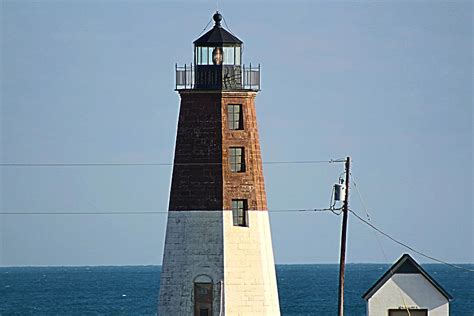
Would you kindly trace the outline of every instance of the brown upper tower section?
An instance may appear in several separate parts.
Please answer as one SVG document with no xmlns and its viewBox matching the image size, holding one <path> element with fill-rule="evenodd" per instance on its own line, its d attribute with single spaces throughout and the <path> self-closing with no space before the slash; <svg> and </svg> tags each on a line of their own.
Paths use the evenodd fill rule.
<svg viewBox="0 0 474 316">
<path fill-rule="evenodd" d="M 170 211 L 188 210 L 231 210 L 241 203 L 247 210 L 263 210 L 267 209 L 254 99 L 260 88 L 260 65 L 256 68 L 242 66 L 241 41 L 220 26 L 222 17 L 217 11 L 214 17 L 215 27 L 195 41 L 194 57 L 195 65 L 176 66 L 176 86 L 181 98 L 169 207 Z"/>
</svg>

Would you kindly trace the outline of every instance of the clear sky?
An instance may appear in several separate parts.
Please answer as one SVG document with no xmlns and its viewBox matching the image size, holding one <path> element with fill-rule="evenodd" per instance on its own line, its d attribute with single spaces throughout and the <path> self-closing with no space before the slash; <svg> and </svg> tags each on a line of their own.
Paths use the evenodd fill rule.
<svg viewBox="0 0 474 316">
<path fill-rule="evenodd" d="M 244 63 L 262 64 L 262 89 L 256 101 L 263 161 L 324 160 L 352 156 L 353 172 L 374 224 L 417 249 L 449 262 L 473 262 L 473 123 L 472 2 L 393 1 L 327 2 L 251 2 L 219 2 L 219 8 L 231 29 L 245 44 Z M 214 2 L 103 1 L 1 1 L 1 135 L 0 158 L 2 163 L 143 163 L 172 162 L 180 99 L 174 88 L 174 65 L 192 62 L 192 45 L 216 9 Z M 166 214 L 145 215 L 0 215 L 0 265 L 94 265 L 161 264 L 166 220 Z M 128 167 L 1 167 L 0 207 L 2 212 L 167 211 L 171 166 Z M 275 213 L 270 216 L 276 263 L 334 263 L 338 261 L 341 216 L 319 213 Z M 327 208 L 332 187 L 343 170 L 343 164 L 318 164 L 308 165 L 263 165 L 269 209 Z M 349 222 L 347 262 L 393 262 L 406 250 L 381 237 L 385 258 L 372 231 L 351 215 Z M 366 216 L 355 190 L 351 194 L 351 208 Z M 415 255 L 422 262 L 428 261 Z"/>
</svg>

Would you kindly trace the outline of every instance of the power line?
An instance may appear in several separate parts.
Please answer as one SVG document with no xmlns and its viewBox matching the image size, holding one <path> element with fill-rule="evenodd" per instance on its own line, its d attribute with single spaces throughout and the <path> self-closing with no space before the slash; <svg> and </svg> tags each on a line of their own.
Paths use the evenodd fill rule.
<svg viewBox="0 0 474 316">
<path fill-rule="evenodd" d="M 369 214 L 368 209 L 356 182 L 354 177 L 351 172 L 352 180 L 352 182 L 358 194 L 358 196 L 361 202 L 365 212 L 368 221 L 370 222 L 371 218 Z M 373 230 L 374 235 L 376 238 L 379 247 L 383 255 L 385 262 L 389 262 L 385 251 L 384 250 L 382 243 L 377 232 L 378 231 Z M 408 315 L 411 316 L 410 310 L 409 309 L 407 305 L 403 294 L 400 288 L 398 287 L 397 286 L 398 292 L 400 296 L 406 311 L 407 311 Z M 394 276 L 394 272 L 390 269 L 389 270 L 390 276 L 392 277 Z"/>
<path fill-rule="evenodd" d="M 128 211 L 110 211 L 104 212 L 92 211 L 88 212 L 78 211 L 70 211 L 66 212 L 0 212 L 0 215 L 138 215 L 161 214 L 167 214 L 171 212 L 169 211 L 138 211 L 134 212 Z M 333 210 L 329 208 L 324 208 L 322 209 L 283 209 L 265 210 L 271 213 L 287 213 L 310 212 L 328 212 Z M 200 210 L 203 211 L 232 211 L 230 210 Z M 248 210 L 251 211 L 266 211 L 264 210 Z M 172 212 L 179 212 L 181 211 L 170 211 Z"/>
<path fill-rule="evenodd" d="M 352 177 L 352 181 L 355 189 L 358 194 L 359 199 L 361 202 L 366 215 L 368 221 L 371 222 L 371 218 L 368 209 L 356 182 L 354 177 L 351 172 Z M 389 262 L 385 251 L 384 250 L 383 246 L 378 234 L 377 235 L 377 231 L 374 230 L 373 232 L 376 239 L 379 247 L 385 260 L 385 262 Z M 402 298 L 403 300 L 403 295 Z"/>
<path fill-rule="evenodd" d="M 387 257 L 379 237 L 377 233 L 378 232 L 383 235 L 395 242 L 420 255 L 432 260 L 452 267 L 469 271 L 474 273 L 474 270 L 469 269 L 459 266 L 451 264 L 427 255 L 401 242 L 390 236 L 374 226 L 371 222 L 371 218 L 369 214 L 368 209 L 356 182 L 354 177 L 351 172 L 353 179 L 352 181 L 357 192 L 360 200 L 364 209 L 367 219 L 366 221 L 353 211 L 349 210 L 352 213 L 360 220 L 364 222 L 367 225 L 374 229 L 374 234 L 377 240 L 378 244 L 385 259 L 387 261 Z"/>
<path fill-rule="evenodd" d="M 0 215 L 136 215 L 159 214 L 166 214 L 169 212 L 165 211 L 148 211 L 128 212 L 118 212 L 114 211 L 106 212 L 94 212 L 96 211 L 88 212 L 76 212 L 72 211 L 70 212 L 0 212 Z"/>
<path fill-rule="evenodd" d="M 356 182 L 355 176 L 351 173 L 352 178 L 352 182 L 360 200 L 363 206 L 366 216 L 369 221 L 371 220 L 370 213 L 369 215 L 368 209 L 360 191 Z"/>
<path fill-rule="evenodd" d="M 227 29 L 231 34 L 235 36 L 235 35 L 231 30 L 230 28 L 226 22 L 225 18 L 226 17 L 222 16 L 224 23 L 227 28 Z"/>
<path fill-rule="evenodd" d="M 307 164 L 326 163 L 340 163 L 345 162 L 338 159 L 334 159 L 336 160 L 331 159 L 329 160 L 319 160 L 293 161 L 271 161 L 263 162 L 261 163 L 269 165 L 272 164 Z"/>
<path fill-rule="evenodd" d="M 361 202 L 363 207 L 368 221 L 370 222 L 371 220 L 370 213 L 369 215 L 368 209 L 363 198 L 361 193 L 355 180 L 355 177 L 354 177 L 351 172 L 352 178 L 352 180 L 354 187 L 356 190 L 358 194 L 359 199 Z M 378 232 L 374 230 L 373 232 L 376 239 L 379 247 L 385 260 L 385 262 L 388 262 L 388 259 L 380 239 L 377 233 Z M 403 295 L 402 298 L 403 300 Z"/>
<path fill-rule="evenodd" d="M 181 163 L 176 163 L 0 163 L 0 167 L 122 167 L 131 166 L 129 167 L 138 166 L 192 166 L 215 165 L 221 165 L 228 164 L 225 162 L 207 162 L 185 163 Z M 338 163 L 343 162 L 338 159 L 331 159 L 329 160 L 317 160 L 283 161 L 270 161 L 262 162 L 262 164 L 270 165 L 291 164 L 306 164 L 329 163 Z"/>
<path fill-rule="evenodd" d="M 91 167 L 112 166 L 172 166 L 172 163 L 1 163 L 0 166 L 3 167 Z M 213 164 L 211 163 L 205 163 L 208 164 Z"/>
<path fill-rule="evenodd" d="M 431 260 L 450 266 L 454 268 L 460 269 L 471 272 L 474 272 L 474 270 L 462 267 L 458 265 L 452 264 L 425 254 L 402 242 L 389 235 L 378 228 L 371 223 L 367 221 L 361 217 L 356 213 L 353 210 L 349 209 L 350 212 L 358 219 L 370 227 L 391 240 L 396 243 L 422 256 Z"/>
<path fill-rule="evenodd" d="M 205 33 L 204 32 L 210 24 L 211 23 L 213 19 L 211 18 L 207 24 L 204 28 L 200 33 L 198 36 L 198 37 L 202 35 L 201 34 Z"/>
</svg>

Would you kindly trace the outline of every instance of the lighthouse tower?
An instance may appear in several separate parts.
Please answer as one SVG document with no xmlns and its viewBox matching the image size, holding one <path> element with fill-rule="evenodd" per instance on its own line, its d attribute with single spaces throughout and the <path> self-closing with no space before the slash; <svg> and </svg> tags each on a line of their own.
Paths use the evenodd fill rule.
<svg viewBox="0 0 474 316">
<path fill-rule="evenodd" d="M 280 311 L 260 149 L 254 100 L 260 88 L 260 67 L 242 65 L 242 41 L 221 26 L 222 17 L 217 11 L 213 17 L 215 24 L 213 28 L 194 42 L 194 64 L 176 68 L 176 88 L 181 98 L 169 207 L 158 307 L 158 315 L 215 315 L 279 315 Z"/>
</svg>

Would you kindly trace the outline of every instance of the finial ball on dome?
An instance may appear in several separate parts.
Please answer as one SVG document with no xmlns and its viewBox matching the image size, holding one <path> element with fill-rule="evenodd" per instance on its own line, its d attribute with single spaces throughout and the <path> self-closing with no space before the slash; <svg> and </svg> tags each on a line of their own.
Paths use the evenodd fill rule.
<svg viewBox="0 0 474 316">
<path fill-rule="evenodd" d="M 222 19 L 222 15 L 218 12 L 220 11 L 216 11 L 216 12 L 213 16 L 214 22 L 215 20 L 215 25 L 218 26 L 220 26 L 221 23 L 220 23 Z"/>
</svg>

